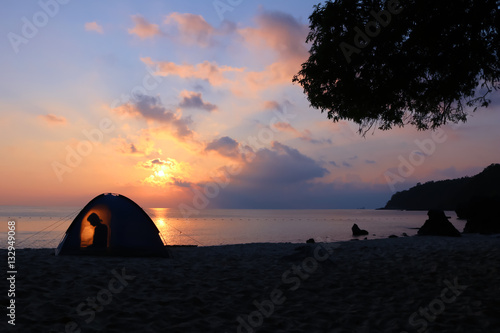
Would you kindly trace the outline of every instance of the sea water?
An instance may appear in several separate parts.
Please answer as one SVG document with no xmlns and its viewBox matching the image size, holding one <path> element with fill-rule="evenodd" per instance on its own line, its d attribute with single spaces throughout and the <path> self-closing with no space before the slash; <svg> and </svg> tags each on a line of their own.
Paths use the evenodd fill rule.
<svg viewBox="0 0 500 333">
<path fill-rule="evenodd" d="M 157 226 L 165 244 L 176 245 L 193 245 L 204 246 L 268 242 L 275 243 L 283 242 L 304 243 L 309 237 L 322 242 L 344 241 L 353 239 L 351 228 L 354 223 L 369 232 L 369 236 L 357 237 L 361 239 L 386 238 L 391 235 L 401 236 L 405 233 L 410 236 L 415 235 L 427 218 L 426 211 L 402 211 L 359 209 L 311 210 L 233 209 L 209 209 L 200 211 L 197 215 L 186 217 L 176 208 L 149 208 L 145 210 Z M 7 221 L 16 221 L 16 248 L 56 248 L 67 229 L 81 208 L 73 207 L 46 207 L 0 206 L 0 248 L 7 248 Z M 455 212 L 445 212 L 459 232 L 463 230 L 466 221 L 457 220 Z"/>
</svg>

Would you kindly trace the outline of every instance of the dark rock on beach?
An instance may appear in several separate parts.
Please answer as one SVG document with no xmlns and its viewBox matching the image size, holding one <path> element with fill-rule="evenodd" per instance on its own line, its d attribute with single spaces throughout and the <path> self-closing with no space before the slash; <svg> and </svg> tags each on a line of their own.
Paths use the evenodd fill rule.
<svg viewBox="0 0 500 333">
<path fill-rule="evenodd" d="M 354 224 L 352 228 L 352 232 L 353 236 L 361 236 L 370 234 L 368 232 L 368 231 L 360 229 L 357 224 Z"/>
<path fill-rule="evenodd" d="M 465 216 L 467 220 L 464 230 L 464 233 L 470 233 L 493 234 L 500 233 L 500 217 L 497 211 L 500 204 L 500 200 L 490 197 L 478 197 L 473 198 L 466 206 L 465 210 L 466 212 Z"/>
<path fill-rule="evenodd" d="M 449 222 L 446 216 L 442 210 L 429 210 L 427 214 L 429 218 L 419 230 L 418 235 L 424 236 L 428 235 L 437 236 L 441 236 L 460 237 L 461 235 L 459 231 Z"/>
</svg>

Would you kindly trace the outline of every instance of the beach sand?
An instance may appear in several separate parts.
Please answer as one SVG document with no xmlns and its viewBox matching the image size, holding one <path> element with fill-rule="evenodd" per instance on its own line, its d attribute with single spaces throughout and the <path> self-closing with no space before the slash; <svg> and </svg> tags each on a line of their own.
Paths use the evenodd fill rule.
<svg viewBox="0 0 500 333">
<path fill-rule="evenodd" d="M 409 237 L 379 240 L 365 240 L 325 244 L 253 244 L 190 248 L 171 248 L 173 259 L 139 258 L 56 256 L 48 249 L 25 249 L 16 251 L 16 326 L 7 325 L 4 314 L 0 330 L 13 332 L 404 332 L 494 332 L 500 332 L 500 236 L 483 236 L 473 235 L 460 238 L 430 237 Z"/>
</svg>

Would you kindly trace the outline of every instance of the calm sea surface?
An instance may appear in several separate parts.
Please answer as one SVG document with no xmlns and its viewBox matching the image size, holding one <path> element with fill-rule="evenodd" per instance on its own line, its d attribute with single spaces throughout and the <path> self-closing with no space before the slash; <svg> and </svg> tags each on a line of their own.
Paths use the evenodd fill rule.
<svg viewBox="0 0 500 333">
<path fill-rule="evenodd" d="M 320 241 L 343 241 L 352 239 L 351 228 L 354 223 L 370 232 L 369 239 L 386 238 L 390 235 L 400 236 L 405 233 L 411 236 L 416 234 L 417 230 L 427 219 L 426 212 L 369 210 L 362 209 L 356 210 L 271 210 L 217 209 L 200 211 L 198 215 L 184 218 L 177 208 L 150 208 L 145 210 L 157 225 L 166 244 L 177 245 L 185 245 L 190 244 L 202 246 L 264 242 L 288 242 L 301 243 L 310 238 Z M 16 248 L 56 248 L 65 232 L 81 208 L 71 207 L 47 207 L 0 206 L 0 248 L 7 248 L 7 221 L 16 220 Z M 466 221 L 457 220 L 455 212 L 445 212 L 459 232 L 463 230 Z"/>
</svg>

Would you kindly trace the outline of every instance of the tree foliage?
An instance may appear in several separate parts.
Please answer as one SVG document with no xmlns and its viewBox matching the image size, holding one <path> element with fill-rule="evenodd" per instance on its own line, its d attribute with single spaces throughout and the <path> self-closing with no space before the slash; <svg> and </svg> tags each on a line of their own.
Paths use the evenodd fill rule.
<svg viewBox="0 0 500 333">
<path fill-rule="evenodd" d="M 310 18 L 310 32 L 306 41 L 311 44 L 310 56 L 293 80 L 302 86 L 312 107 L 325 111 L 334 122 L 344 119 L 351 120 L 360 125 L 360 132 L 364 133 L 374 126 L 386 130 L 396 126 L 413 125 L 420 130 L 433 129 L 449 122 L 466 121 L 469 108 L 475 111 L 479 106 L 486 107 L 492 102 L 488 98 L 491 92 L 500 88 L 499 32 L 500 28 L 499 4 L 494 0 L 403 0 L 399 3 L 394 0 L 333 0 L 316 6 Z"/>
</svg>

